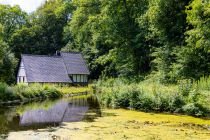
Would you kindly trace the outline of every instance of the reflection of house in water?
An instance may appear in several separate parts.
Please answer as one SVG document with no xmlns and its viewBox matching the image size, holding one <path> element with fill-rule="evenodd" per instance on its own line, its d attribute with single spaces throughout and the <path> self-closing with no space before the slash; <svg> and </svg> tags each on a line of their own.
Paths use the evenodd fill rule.
<svg viewBox="0 0 210 140">
<path fill-rule="evenodd" d="M 16 111 L 17 109 L 16 107 L 8 108 L 0 108 L 0 134 L 7 134 L 8 132 L 15 131 L 19 131 L 32 130 L 49 127 L 50 126 L 56 126 L 63 122 L 87 121 L 94 121 L 95 118 L 101 116 L 101 112 L 99 104 L 96 98 L 92 96 L 83 96 L 85 97 L 75 98 L 76 97 L 64 99 L 60 99 L 56 101 L 50 101 L 50 100 L 43 102 L 37 102 L 32 104 L 34 105 L 28 104 L 22 105 L 20 108 L 21 112 L 24 112 L 23 115 L 19 116 Z M 47 107 L 50 106 L 48 109 L 43 109 L 43 107 Z M 32 108 L 36 108 L 37 109 L 32 109 Z"/>
<path fill-rule="evenodd" d="M 37 110 L 33 110 L 27 111 L 21 116 L 20 121 L 20 125 L 23 126 L 28 126 L 36 124 L 48 124 L 52 123 L 71 122 L 80 121 L 84 118 L 87 111 L 88 111 L 89 107 L 87 99 L 83 98 L 77 98 L 79 99 L 75 99 L 68 101 L 63 100 L 57 103 L 47 110 L 41 109 Z"/>
</svg>

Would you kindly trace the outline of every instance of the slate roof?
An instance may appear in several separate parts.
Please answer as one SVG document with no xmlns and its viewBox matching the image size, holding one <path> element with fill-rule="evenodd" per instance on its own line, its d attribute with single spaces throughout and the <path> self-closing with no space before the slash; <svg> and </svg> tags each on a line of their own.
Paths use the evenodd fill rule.
<svg viewBox="0 0 210 140">
<path fill-rule="evenodd" d="M 85 74 L 89 75 L 90 73 L 85 61 L 81 53 L 74 53 L 76 52 L 69 53 L 61 52 L 61 56 L 63 59 L 67 69 L 68 74 Z"/>
<path fill-rule="evenodd" d="M 23 62 L 27 78 L 27 82 L 31 83 L 35 82 L 40 83 L 72 83 L 72 81 L 69 77 L 68 75 L 71 74 L 84 74 L 89 75 L 90 73 L 85 61 L 81 53 L 76 53 L 74 52 L 70 53 L 66 53 L 62 52 L 61 51 L 60 56 L 56 56 L 36 55 L 31 55 L 23 54 L 22 57 L 22 62 Z"/>
<path fill-rule="evenodd" d="M 47 83 L 72 83 L 71 79 L 69 77 L 67 72 L 66 67 L 62 58 L 60 57 L 54 56 L 50 56 L 32 55 L 22 55 L 22 62 L 23 62 L 27 78 L 27 80 L 30 84 L 30 82 Z"/>
</svg>

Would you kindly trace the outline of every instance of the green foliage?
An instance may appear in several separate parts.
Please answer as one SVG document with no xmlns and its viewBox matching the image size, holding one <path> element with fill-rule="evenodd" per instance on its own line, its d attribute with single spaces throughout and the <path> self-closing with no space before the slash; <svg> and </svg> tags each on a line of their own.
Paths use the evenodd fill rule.
<svg viewBox="0 0 210 140">
<path fill-rule="evenodd" d="M 209 46 L 210 42 L 209 39 L 210 29 L 209 31 L 210 26 L 210 22 L 209 20 L 210 16 L 209 11 L 210 7 L 209 4 L 209 0 L 202 1 L 198 0 L 193 0 L 191 4 L 187 7 L 186 11 L 187 17 L 187 22 L 189 25 L 188 29 L 186 32 L 186 41 L 187 45 L 180 50 L 180 54 L 178 58 L 180 66 L 179 67 L 179 73 L 182 77 L 187 78 L 185 77 L 190 78 L 199 79 L 201 76 L 210 74 L 209 71 L 210 66 L 209 60 L 210 62 L 209 51 Z"/>
<path fill-rule="evenodd" d="M 0 95 L 3 99 L 4 98 L 4 94 L 6 90 L 7 86 L 5 83 L 0 83 Z"/>
<path fill-rule="evenodd" d="M 181 82 L 180 80 L 179 87 L 179 92 L 182 93 L 183 96 L 189 96 L 190 92 L 192 88 L 192 81 L 190 80 L 182 80 Z"/>
<path fill-rule="evenodd" d="M 187 40 L 188 45 L 194 48 L 202 48 L 206 51 L 209 52 L 210 48 L 209 49 L 210 43 L 210 42 L 208 38 L 210 33 L 210 23 L 209 19 L 210 17 L 210 13 L 209 8 L 210 10 L 209 0 L 199 1 L 201 0 L 194 0 L 188 7 L 186 11 L 187 15 L 187 21 L 191 26 L 192 24 L 192 29 L 188 30 L 186 33 L 188 36 L 186 42 Z"/>
<path fill-rule="evenodd" d="M 14 83 L 15 79 L 15 71 L 17 62 L 14 56 L 9 50 L 8 45 L 0 39 L 0 82 L 5 82 L 10 83 L 8 84 Z"/>
<path fill-rule="evenodd" d="M 185 34 L 187 24 L 186 21 L 186 17 L 185 8 L 188 4 L 190 0 L 180 0 L 176 1 L 172 0 L 151 0 L 145 17 L 148 20 L 149 24 L 149 30 L 148 37 L 146 37 L 154 42 L 150 45 L 152 45 L 153 51 L 151 54 L 153 58 L 153 70 L 155 70 L 157 74 L 154 76 L 158 76 L 161 82 L 166 83 L 170 82 L 171 83 L 175 83 L 179 75 L 173 70 L 175 69 L 174 65 L 177 64 L 177 54 L 176 49 L 180 46 L 184 45 L 185 43 L 185 37 L 184 32 Z"/>
<path fill-rule="evenodd" d="M 28 85 L 24 84 L 20 84 L 13 86 L 9 86 L 5 83 L 0 83 L 0 101 L 8 101 L 19 100 L 23 100 L 27 99 L 28 100 L 38 98 L 44 99 L 51 98 L 58 98 L 63 96 L 66 94 L 71 94 L 90 91 L 90 89 L 89 88 L 81 87 L 72 87 L 56 85 L 52 85 L 42 84 L 44 85 L 38 84 L 34 84 Z M 68 91 L 68 93 L 65 92 Z M 72 92 L 69 92 L 70 91 Z"/>
<path fill-rule="evenodd" d="M 15 96 L 13 90 L 12 92 L 11 88 L 8 87 L 6 83 L 0 83 L 0 101 L 12 100 L 16 97 L 13 96 Z"/>
<path fill-rule="evenodd" d="M 147 48 L 142 34 L 144 29 L 139 27 L 137 20 L 138 16 L 142 15 L 146 9 L 147 5 L 147 1 L 143 0 L 138 1 L 126 1 L 126 4 L 122 1 L 114 1 L 116 0 L 106 1 L 85 0 L 81 1 L 74 1 L 73 4 L 78 8 L 74 11 L 72 19 L 69 24 L 69 28 L 65 28 L 67 32 L 71 32 L 74 43 L 70 42 L 73 45 L 72 48 L 82 51 L 87 59 L 92 73 L 91 78 L 97 78 L 102 75 L 103 76 L 108 76 L 115 77 L 121 75 L 134 75 L 148 71 L 148 57 L 149 48 Z"/>
<path fill-rule="evenodd" d="M 202 116 L 206 116 L 206 115 L 208 112 L 208 110 L 201 105 L 199 104 L 194 103 L 190 103 L 188 104 L 184 106 L 183 106 L 182 110 L 183 108 L 183 112 L 185 112 L 189 115 L 194 115 L 198 117 Z"/>
<path fill-rule="evenodd" d="M 57 98 L 62 96 L 61 92 L 57 90 L 54 86 L 46 85 L 34 84 L 29 86 L 24 84 L 18 84 L 18 85 L 13 87 L 14 92 L 16 93 L 19 99 L 26 99 L 41 98 L 45 99 L 46 98 Z"/>
<path fill-rule="evenodd" d="M 47 1 L 32 14 L 28 17 L 29 21 L 27 25 L 26 23 L 25 26 L 20 29 L 15 31 L 10 40 L 9 43 L 12 49 L 15 53 L 16 57 L 20 58 L 21 53 L 40 54 L 54 54 L 57 50 L 61 50 L 62 47 L 64 47 L 65 43 L 63 39 L 63 30 L 69 20 L 71 11 L 72 11 L 73 7 L 71 6 L 71 2 L 70 2 L 66 0 L 50 0 L 48 1 Z"/>
<path fill-rule="evenodd" d="M 2 29 L 3 35 L 2 33 L 3 40 L 7 42 L 15 31 L 19 29 L 24 25 L 27 23 L 27 14 L 21 10 L 19 6 L 14 6 L 12 7 L 8 5 L 1 5 L 0 3 L 0 25 L 4 26 L 3 27 Z M 1 33 L 1 28 L 0 31 Z"/>
<path fill-rule="evenodd" d="M 198 89 L 199 88 L 201 90 L 205 90 L 209 91 L 210 89 L 210 76 L 206 77 L 207 76 L 205 76 L 201 77 L 196 83 Z"/>
<path fill-rule="evenodd" d="M 198 0 L 140 0 L 136 1 L 130 0 L 111 0 L 107 1 L 87 0 L 48 0 L 33 13 L 28 14 L 24 12 L 17 6 L 0 5 L 0 36 L 1 44 L 8 44 L 8 52 L 12 52 L 19 59 L 22 53 L 39 54 L 54 54 L 56 50 L 73 51 L 79 51 L 83 53 L 91 72 L 90 79 L 95 79 L 107 77 L 131 77 L 140 81 L 142 77 L 149 74 L 165 84 L 171 83 L 175 83 L 183 79 L 198 79 L 204 75 L 210 75 L 209 34 L 210 30 L 209 17 L 209 0 L 202 1 Z M 13 56 L 11 55 L 4 60 L 8 66 L 0 68 L 4 71 L 13 70 L 13 72 L 9 72 L 6 77 L 14 77 L 14 67 L 7 67 L 13 65 L 11 60 Z M 11 83 L 12 79 L 4 81 L 7 78 L 2 78 L 4 82 Z"/>
<path fill-rule="evenodd" d="M 116 79 L 116 81 L 110 80 L 100 82 L 104 84 L 97 83 L 96 88 L 98 92 L 97 97 L 98 95 L 99 99 L 104 106 L 118 108 L 122 107 L 125 108 L 131 108 L 143 111 L 167 112 L 177 113 L 181 113 L 195 116 L 199 117 L 204 116 L 209 116 L 210 110 L 208 101 L 210 94 L 200 94 L 204 91 L 198 89 L 196 83 L 189 80 L 180 81 L 180 85 L 175 87 L 171 85 L 165 86 L 159 83 L 152 82 L 149 80 L 143 81 L 137 84 L 131 83 L 132 84 L 127 84 L 121 81 L 119 84 L 120 79 Z"/>
</svg>

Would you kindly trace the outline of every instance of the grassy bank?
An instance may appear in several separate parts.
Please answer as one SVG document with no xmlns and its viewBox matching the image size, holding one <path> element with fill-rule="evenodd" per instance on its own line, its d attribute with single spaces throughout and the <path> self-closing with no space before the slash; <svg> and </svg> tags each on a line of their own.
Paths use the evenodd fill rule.
<svg viewBox="0 0 210 140">
<path fill-rule="evenodd" d="M 71 94 L 90 91 L 91 88 L 89 87 L 73 87 L 56 85 L 43 84 L 45 85 L 37 84 L 27 85 L 21 84 L 13 86 L 9 86 L 4 83 L 0 83 L 0 102 L 3 102 L 17 100 L 21 100 L 37 98 L 44 98 L 42 99 L 49 98 L 56 98 L 64 96 L 66 94 Z"/>
<path fill-rule="evenodd" d="M 130 108 L 142 111 L 151 112 L 163 112 L 178 113 L 190 115 L 200 117 L 210 117 L 210 78 L 209 77 L 205 78 L 202 78 L 198 81 L 184 80 L 180 81 L 177 85 L 165 85 L 161 84 L 155 80 L 150 79 L 140 82 L 131 82 L 127 80 L 123 79 L 110 79 L 102 81 L 99 81 L 95 84 L 99 99 L 100 99 L 102 105 L 109 107 L 116 108 Z"/>
</svg>

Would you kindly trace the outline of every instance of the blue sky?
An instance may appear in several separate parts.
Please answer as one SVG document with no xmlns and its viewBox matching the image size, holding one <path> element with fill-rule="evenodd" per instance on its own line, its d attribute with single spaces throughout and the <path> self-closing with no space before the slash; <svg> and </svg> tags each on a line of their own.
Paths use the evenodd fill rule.
<svg viewBox="0 0 210 140">
<path fill-rule="evenodd" d="M 46 0 L 0 0 L 0 3 L 3 4 L 8 4 L 12 6 L 14 5 L 18 5 L 22 8 L 21 9 L 29 13 L 35 11 L 37 8 L 38 7 Z"/>
</svg>

